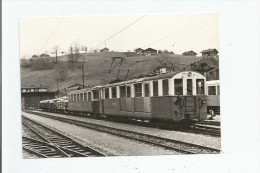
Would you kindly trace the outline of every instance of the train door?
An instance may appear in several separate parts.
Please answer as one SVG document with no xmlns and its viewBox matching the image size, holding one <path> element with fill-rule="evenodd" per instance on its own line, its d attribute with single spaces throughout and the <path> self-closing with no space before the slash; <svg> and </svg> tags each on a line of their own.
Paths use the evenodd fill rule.
<svg viewBox="0 0 260 173">
<path fill-rule="evenodd" d="M 99 91 L 97 90 L 93 90 L 92 93 L 93 98 L 92 101 L 92 109 L 94 113 L 99 113 Z"/>
<path fill-rule="evenodd" d="M 187 79 L 187 83 L 186 81 L 187 87 L 186 85 L 187 93 L 185 99 L 185 119 L 190 119 L 191 117 L 189 116 L 197 114 L 196 113 L 196 98 L 192 95 L 193 91 L 192 79 Z"/>
</svg>

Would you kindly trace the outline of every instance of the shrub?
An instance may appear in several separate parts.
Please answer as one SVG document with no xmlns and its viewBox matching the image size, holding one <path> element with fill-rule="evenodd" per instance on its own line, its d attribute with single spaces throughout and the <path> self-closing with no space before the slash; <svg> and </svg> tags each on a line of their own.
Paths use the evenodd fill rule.
<svg viewBox="0 0 260 173">
<path fill-rule="evenodd" d="M 53 68 L 53 62 L 52 58 L 46 57 L 40 57 L 37 59 L 33 60 L 31 67 L 31 68 L 33 71 L 42 70 L 48 70 Z"/>
</svg>

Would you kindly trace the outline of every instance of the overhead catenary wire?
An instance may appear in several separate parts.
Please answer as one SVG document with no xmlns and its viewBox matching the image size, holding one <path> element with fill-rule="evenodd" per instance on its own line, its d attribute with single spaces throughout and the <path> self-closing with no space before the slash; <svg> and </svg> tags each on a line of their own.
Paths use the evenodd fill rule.
<svg viewBox="0 0 260 173">
<path fill-rule="evenodd" d="M 173 42 L 175 43 L 175 44 L 189 37 L 195 33 L 199 31 L 209 24 L 217 20 L 216 18 L 214 19 L 209 21 L 195 30 L 181 38 Z M 177 49 L 178 52 L 180 49 Z"/>
<path fill-rule="evenodd" d="M 141 46 L 143 47 L 147 47 L 149 46 L 157 43 L 167 39 L 173 36 L 177 35 L 186 31 L 197 26 L 200 26 L 198 25 L 205 23 L 203 22 L 207 22 L 213 18 L 211 17 L 209 18 L 208 18 L 199 22 L 184 29 L 178 31 L 166 36 L 152 42 L 148 44 Z"/>
<path fill-rule="evenodd" d="M 92 47 L 90 51 L 91 51 L 102 44 L 107 42 L 107 41 L 111 39 L 117 35 L 125 30 L 139 21 L 145 17 L 147 15 L 143 15 L 143 16 L 139 18 L 125 27 L 119 31 L 109 37 L 95 46 L 93 48 Z"/>
<path fill-rule="evenodd" d="M 49 36 L 40 49 L 39 48 L 38 54 L 39 54 L 49 41 L 60 27 L 64 21 L 64 18 L 62 18 L 62 19 L 53 31 Z"/>
</svg>

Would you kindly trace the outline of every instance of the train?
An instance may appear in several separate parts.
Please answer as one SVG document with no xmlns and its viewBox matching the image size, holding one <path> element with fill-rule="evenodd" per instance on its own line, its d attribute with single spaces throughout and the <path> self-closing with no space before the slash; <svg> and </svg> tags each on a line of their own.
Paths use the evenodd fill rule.
<svg viewBox="0 0 260 173">
<path fill-rule="evenodd" d="M 176 72 L 161 74 L 155 76 L 139 78 L 126 81 L 103 85 L 72 91 L 67 94 L 67 99 L 63 98 L 63 99 L 44 100 L 40 102 L 40 108 L 44 111 L 65 111 L 75 113 L 101 115 L 105 115 L 106 117 L 134 119 L 139 120 L 148 120 L 152 122 L 159 122 L 169 124 L 174 124 L 182 122 L 200 121 L 207 119 L 207 106 L 206 83 L 206 78 L 200 73 L 192 71 L 182 71 Z M 62 101 L 66 103 L 61 104 Z"/>
<path fill-rule="evenodd" d="M 207 102 L 207 110 L 209 113 L 209 110 L 213 110 L 215 114 L 221 115 L 220 114 L 220 81 L 218 80 L 212 80 L 210 81 L 206 81 L 206 86 Z"/>
<path fill-rule="evenodd" d="M 68 112 L 68 98 L 67 96 L 63 96 L 63 97 L 47 100 L 44 100 L 40 101 L 40 109 L 44 111 L 58 112 L 62 112 L 64 113 Z"/>
</svg>

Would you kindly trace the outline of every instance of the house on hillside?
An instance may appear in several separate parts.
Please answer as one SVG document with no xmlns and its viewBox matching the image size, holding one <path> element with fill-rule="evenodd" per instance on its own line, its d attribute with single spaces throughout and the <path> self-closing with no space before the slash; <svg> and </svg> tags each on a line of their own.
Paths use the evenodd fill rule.
<svg viewBox="0 0 260 173">
<path fill-rule="evenodd" d="M 78 83 L 72 85 L 68 87 L 67 87 L 69 91 L 73 91 L 76 90 L 84 88 L 83 87 L 83 85 Z"/>
<path fill-rule="evenodd" d="M 197 54 L 197 53 L 191 50 L 190 51 L 184 52 L 183 51 L 182 55 L 189 56 L 196 56 Z"/>
<path fill-rule="evenodd" d="M 109 49 L 106 47 L 102 49 L 101 48 L 100 52 L 109 52 Z"/>
<path fill-rule="evenodd" d="M 219 61 L 214 58 L 208 57 L 210 58 L 203 58 L 197 62 L 192 63 L 188 66 L 186 68 L 187 70 L 191 70 L 199 72 L 207 78 L 207 80 L 219 80 Z"/>
<path fill-rule="evenodd" d="M 40 57 L 36 55 L 34 55 L 33 54 L 32 59 L 38 59 Z"/>
<path fill-rule="evenodd" d="M 157 50 L 150 48 L 146 48 L 148 49 L 143 50 L 143 54 L 146 56 L 156 55 L 157 54 Z"/>
<path fill-rule="evenodd" d="M 58 57 L 65 55 L 65 53 L 63 52 L 57 52 L 57 57 Z M 48 55 L 53 58 L 55 58 L 56 57 L 56 53 L 54 52 L 50 54 L 48 54 Z"/>
<path fill-rule="evenodd" d="M 169 53 L 168 50 L 160 50 L 159 49 L 158 54 L 168 54 Z"/>
<path fill-rule="evenodd" d="M 140 55 L 141 57 L 143 53 L 143 49 L 139 48 L 135 50 L 136 54 Z"/>
<path fill-rule="evenodd" d="M 219 67 L 216 67 L 214 68 L 208 72 L 207 77 L 208 80 L 219 80 Z"/>
<path fill-rule="evenodd" d="M 199 53 L 202 53 L 202 57 L 204 58 L 213 57 L 217 57 L 219 52 L 215 49 L 206 49 L 208 50 L 204 50 Z"/>
<path fill-rule="evenodd" d="M 87 51 L 83 50 L 79 51 L 80 54 L 84 54 L 88 52 Z"/>
<path fill-rule="evenodd" d="M 38 57 L 41 58 L 50 58 L 50 55 L 46 54 L 42 54 Z"/>
</svg>

